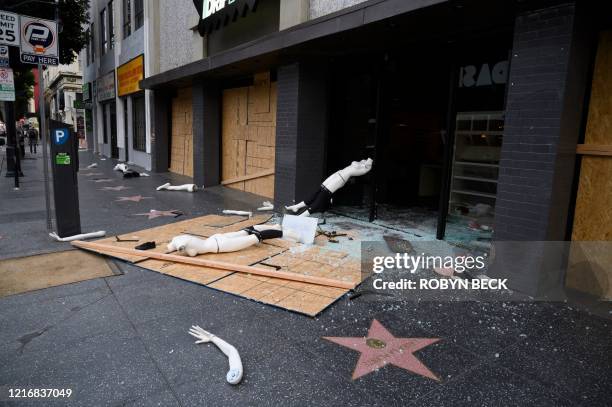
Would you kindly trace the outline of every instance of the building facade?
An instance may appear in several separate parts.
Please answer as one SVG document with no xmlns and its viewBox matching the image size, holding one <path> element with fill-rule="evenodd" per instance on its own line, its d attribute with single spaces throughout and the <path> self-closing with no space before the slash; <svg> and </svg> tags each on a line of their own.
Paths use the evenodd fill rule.
<svg viewBox="0 0 612 407">
<path fill-rule="evenodd" d="M 149 34 L 154 28 L 150 21 L 154 15 L 151 11 L 156 2 L 140 0 L 92 0 L 90 4 L 89 14 L 91 19 L 87 30 L 89 41 L 87 46 L 80 54 L 80 61 L 83 68 L 83 97 L 85 108 L 85 125 L 88 143 L 97 153 L 141 166 L 147 169 L 151 168 L 150 106 L 151 94 L 138 86 L 138 82 L 147 74 L 152 74 L 150 61 L 146 58 Z"/>
<path fill-rule="evenodd" d="M 43 73 L 45 86 L 45 102 L 51 119 L 63 122 L 72 126 L 75 133 L 79 139 L 79 145 L 83 148 L 87 147 L 85 136 L 85 120 L 82 95 L 82 79 L 80 62 L 78 59 L 69 65 L 49 66 Z"/>
<path fill-rule="evenodd" d="M 606 4 L 583 1 L 424 1 L 384 0 L 352 1 L 285 0 L 183 1 L 159 5 L 159 73 L 145 77 L 139 86 L 153 92 L 152 169 L 184 174 L 205 187 L 220 184 L 274 199 L 277 208 L 304 199 L 328 175 L 352 161 L 370 157 L 376 160 L 372 173 L 352 182 L 333 198 L 337 211 L 368 220 L 427 215 L 438 239 L 462 239 L 465 230 L 478 230 L 471 240 L 524 241 L 612 240 L 610 216 L 610 188 L 604 185 L 610 177 L 609 129 L 604 129 L 612 116 L 610 85 L 610 20 Z M 515 280 L 515 288 L 534 295 L 542 272 L 536 267 Z"/>
</svg>

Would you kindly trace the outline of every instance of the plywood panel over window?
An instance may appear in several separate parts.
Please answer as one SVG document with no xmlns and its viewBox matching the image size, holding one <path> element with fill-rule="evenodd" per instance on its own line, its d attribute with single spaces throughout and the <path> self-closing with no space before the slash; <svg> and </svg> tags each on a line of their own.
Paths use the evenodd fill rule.
<svg viewBox="0 0 612 407">
<path fill-rule="evenodd" d="M 170 166 L 169 171 L 188 176 L 193 177 L 193 141 L 192 118 L 192 93 L 191 88 L 187 88 L 178 90 L 178 95 L 172 101 L 172 121 Z"/>
<path fill-rule="evenodd" d="M 612 235 L 612 31 L 604 31 L 600 36 L 593 77 L 584 145 L 579 146 L 578 152 L 582 154 L 579 184 L 576 201 L 572 240 L 581 242 L 574 242 L 571 249 L 566 282 L 567 286 L 592 295 L 600 299 L 608 301 L 612 299 L 612 271 L 610 267 Z"/>
<path fill-rule="evenodd" d="M 227 89 L 223 93 L 222 120 L 222 183 L 229 187 L 272 198 L 274 193 L 274 175 L 276 120 L 276 100 L 277 94 L 276 83 L 270 81 L 270 73 L 255 74 L 253 86 Z"/>
<path fill-rule="evenodd" d="M 573 240 L 612 240 L 612 156 L 606 155 L 584 155 L 582 158 L 573 232 Z M 597 53 L 592 85 L 584 146 L 607 146 L 612 148 L 612 31 L 606 31 L 601 34 Z"/>
</svg>

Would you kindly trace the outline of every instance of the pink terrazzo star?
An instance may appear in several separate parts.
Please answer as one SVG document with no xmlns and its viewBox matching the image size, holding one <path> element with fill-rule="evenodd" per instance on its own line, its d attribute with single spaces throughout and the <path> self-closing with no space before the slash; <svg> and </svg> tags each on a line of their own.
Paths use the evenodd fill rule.
<svg viewBox="0 0 612 407">
<path fill-rule="evenodd" d="M 105 187 L 100 190 L 102 190 L 111 191 L 109 190 L 116 191 L 120 191 L 125 189 L 129 189 L 131 187 L 120 186 L 117 186 L 113 187 Z"/>
<path fill-rule="evenodd" d="M 151 197 L 144 197 L 140 195 L 134 195 L 136 196 L 122 197 L 124 196 L 118 197 L 120 198 L 114 201 L 117 202 L 121 202 L 126 201 L 139 202 L 144 199 L 151 199 Z"/>
<path fill-rule="evenodd" d="M 152 209 L 147 213 L 143 213 L 135 214 L 135 216 L 148 216 L 148 220 L 153 219 L 159 217 L 177 217 L 183 214 L 181 212 L 176 210 L 160 211 Z"/>
<path fill-rule="evenodd" d="M 324 337 L 322 338 L 360 352 L 361 354 L 352 376 L 353 380 L 372 372 L 385 366 L 391 364 L 414 373 L 439 381 L 440 379 L 423 364 L 413 353 L 440 340 L 440 338 L 396 338 L 379 322 L 374 319 L 366 337 Z"/>
</svg>

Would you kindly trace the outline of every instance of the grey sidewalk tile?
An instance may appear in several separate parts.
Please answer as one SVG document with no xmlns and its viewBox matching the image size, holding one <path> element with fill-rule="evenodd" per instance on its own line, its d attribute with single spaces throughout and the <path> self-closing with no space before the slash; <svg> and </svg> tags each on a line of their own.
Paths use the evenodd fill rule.
<svg viewBox="0 0 612 407">
<path fill-rule="evenodd" d="M 79 293 L 64 297 L 57 297 L 43 298 L 39 301 L 13 304 L 9 305 L 4 304 L 0 306 L 0 325 L 2 328 L 0 331 L 0 343 L 10 343 L 17 344 L 19 339 L 27 335 L 44 330 L 49 329 L 55 325 L 68 318 L 83 308 L 98 301 L 109 294 L 107 289 L 96 286 L 94 289 L 86 290 Z"/>
<path fill-rule="evenodd" d="M 70 398 L 68 405 L 99 405 L 102 400 L 109 405 L 115 404 L 156 393 L 166 388 L 165 382 L 143 347 L 141 341 L 128 331 L 95 336 L 73 344 L 62 352 L 46 352 L 35 355 L 26 355 L 17 363 L 9 365 L 4 369 L 0 380 L 1 384 L 27 387 L 70 388 L 74 390 L 74 396 Z"/>
<path fill-rule="evenodd" d="M 576 403 L 583 403 L 593 406 L 606 405 L 610 401 L 609 396 L 612 392 L 612 384 L 609 379 L 612 368 L 612 354 L 609 343 L 610 332 L 604 337 L 608 338 L 607 351 L 602 352 L 602 336 L 596 335 L 588 336 L 586 327 L 570 329 L 552 329 L 546 326 L 539 334 L 520 343 L 501 353 L 499 363 L 518 374 L 553 388 L 564 397 Z"/>
<path fill-rule="evenodd" d="M 517 406 L 552 407 L 571 406 L 575 405 L 548 388 L 512 372 L 495 363 L 488 363 L 473 368 L 469 373 L 441 386 L 437 389 L 412 402 L 409 406 L 464 406 L 468 407 L 477 406 Z"/>
<path fill-rule="evenodd" d="M 268 357 L 253 363 L 245 363 L 245 375 L 243 381 L 237 386 L 229 385 L 225 379 L 226 368 L 219 372 L 205 372 L 204 376 L 178 386 L 175 389 L 185 406 L 198 406 L 212 403 L 219 406 L 248 405 L 272 405 L 295 406 L 311 405 L 332 406 L 342 405 L 350 406 L 377 405 L 374 398 L 357 385 L 342 379 L 321 368 L 308 354 L 288 344 L 289 345 L 279 348 Z"/>
</svg>

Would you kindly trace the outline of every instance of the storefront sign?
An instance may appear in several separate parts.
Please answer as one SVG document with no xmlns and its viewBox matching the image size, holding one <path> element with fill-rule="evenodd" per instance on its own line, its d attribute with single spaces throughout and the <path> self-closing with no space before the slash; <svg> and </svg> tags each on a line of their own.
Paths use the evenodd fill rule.
<svg viewBox="0 0 612 407">
<path fill-rule="evenodd" d="M 59 65 L 58 48 L 57 24 L 55 21 L 39 19 L 25 16 L 20 16 L 21 38 L 20 44 L 21 52 L 21 62 L 30 64 Z"/>
<path fill-rule="evenodd" d="M 18 14 L 0 11 L 0 44 L 11 46 L 20 46 L 20 37 L 19 16 Z"/>
<path fill-rule="evenodd" d="M 9 53 L 9 49 L 8 46 L 4 45 L 0 45 L 0 67 L 6 67 L 6 68 L 10 67 Z"/>
<path fill-rule="evenodd" d="M 13 75 L 13 71 L 9 68 L 0 68 L 0 101 L 15 101 L 15 91 Z"/>
<path fill-rule="evenodd" d="M 468 65 L 460 67 L 459 83 L 459 87 L 475 87 L 497 85 L 505 84 L 507 81 L 507 75 L 508 61 L 501 61 L 492 65 L 485 63 L 480 66 L 472 65 Z"/>
<path fill-rule="evenodd" d="M 125 64 L 120 66 L 117 70 L 118 92 L 119 97 L 140 91 L 139 83 L 144 77 L 144 55 L 140 55 Z"/>
<path fill-rule="evenodd" d="M 92 100 L 91 99 L 91 84 L 88 82 L 84 84 L 83 83 L 82 88 L 83 100 L 86 101 Z"/>
<path fill-rule="evenodd" d="M 107 74 L 99 78 L 97 82 L 97 95 L 98 101 L 103 101 L 115 98 L 116 93 L 115 92 L 115 78 L 114 71 L 112 71 Z"/>
<path fill-rule="evenodd" d="M 255 11 L 257 6 L 258 0 L 193 0 L 195 6 L 201 18 L 198 28 L 201 35 L 208 33 L 221 26 L 233 21 L 238 17 L 244 16 L 249 12 Z"/>
</svg>

